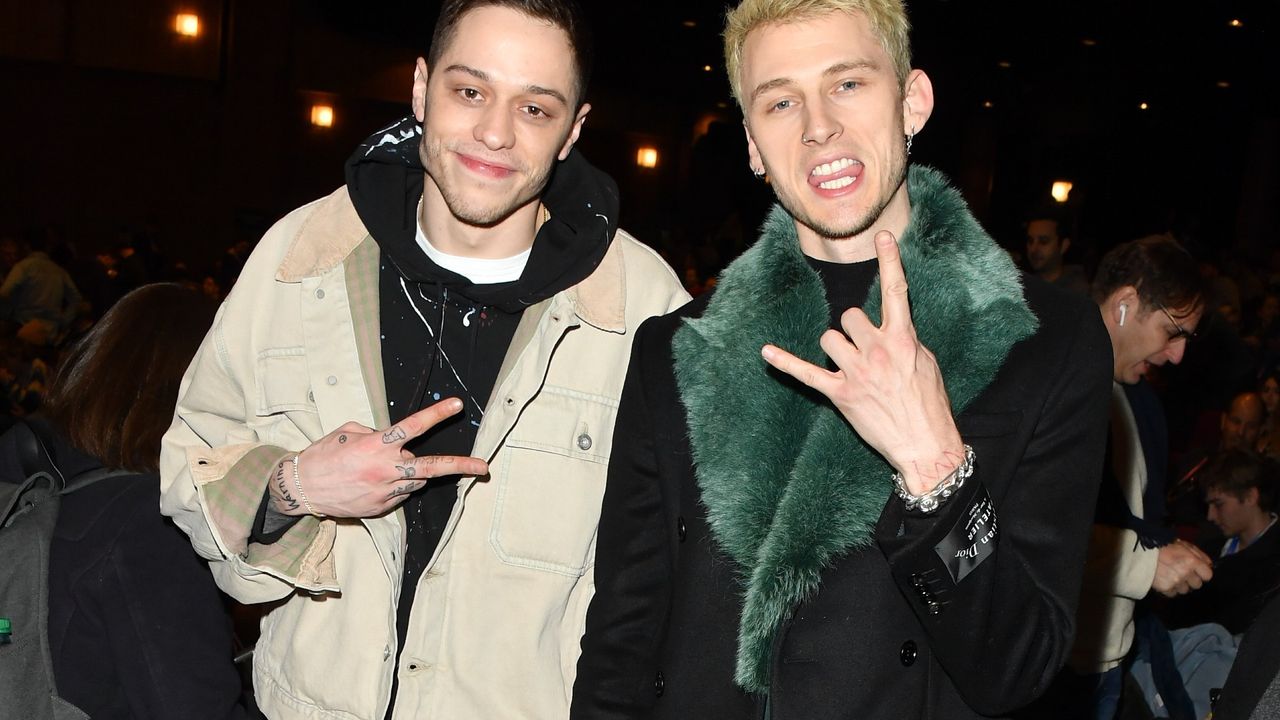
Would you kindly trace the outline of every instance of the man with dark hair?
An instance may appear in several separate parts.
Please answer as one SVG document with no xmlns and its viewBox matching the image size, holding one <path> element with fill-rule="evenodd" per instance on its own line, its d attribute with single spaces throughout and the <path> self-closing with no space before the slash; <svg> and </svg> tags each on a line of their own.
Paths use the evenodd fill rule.
<svg viewBox="0 0 1280 720">
<path fill-rule="evenodd" d="M 1135 634 L 1134 605 L 1153 591 L 1171 597 L 1192 591 L 1213 576 L 1212 563 L 1202 551 L 1190 543 L 1177 539 L 1164 523 L 1165 459 L 1168 439 L 1159 405 L 1142 379 L 1152 367 L 1180 362 L 1203 312 L 1200 278 L 1193 258 L 1170 236 L 1153 236 L 1125 243 L 1105 254 L 1091 289 L 1110 339 L 1113 360 L 1109 460 L 1104 472 L 1090 544 L 1078 617 L 1078 629 L 1067 672 L 1058 682 L 1063 695 L 1055 716 L 1109 718 L 1116 713 L 1123 684 L 1123 662 L 1132 647 Z"/>
<path fill-rule="evenodd" d="M 768 178 L 779 199 L 757 243 L 724 271 L 715 289 L 680 311 L 642 326 L 624 392 L 598 539 L 595 597 L 588 618 L 571 716 L 578 720 L 637 718 L 748 720 L 963 718 L 1006 715 L 1041 693 L 1065 661 L 1103 450 L 1107 393 L 1107 341 L 1096 311 L 1086 300 L 1019 273 L 939 172 L 908 164 L 908 151 L 932 113 L 934 96 L 928 75 L 911 67 L 906 11 L 901 0 L 746 0 L 728 14 L 725 51 L 731 85 L 744 113 L 751 168 Z"/>
<path fill-rule="evenodd" d="M 1039 213 L 1029 219 L 1026 225 L 1026 256 L 1028 268 L 1043 280 L 1082 294 L 1089 294 L 1089 283 L 1081 266 L 1065 263 L 1064 256 L 1071 246 L 1071 241 L 1064 231 L 1063 223 L 1055 216 L 1049 213 Z"/>
<path fill-rule="evenodd" d="M 287 216 L 268 233 L 247 262 L 186 378 L 162 457 L 163 510 L 191 535 L 224 590 L 244 603 L 272 603 L 253 662 L 258 700 L 271 718 L 563 718 L 593 584 L 594 541 L 616 411 L 635 328 L 647 317 L 669 311 L 688 300 L 676 277 L 657 255 L 617 228 L 617 186 L 573 149 L 590 106 L 584 102 L 589 47 L 581 11 L 569 0 L 451 0 L 445 3 L 429 58 L 415 63 L 411 115 L 377 132 L 358 148 L 346 166 L 346 187 Z"/>
<path fill-rule="evenodd" d="M 1213 578 L 1199 590 L 1170 605 L 1171 627 L 1181 627 L 1206 622 L 1221 624 L 1232 634 L 1245 633 L 1270 598 L 1280 590 L 1280 532 L 1275 531 L 1277 494 L 1280 490 L 1280 463 L 1245 449 L 1233 449 L 1213 457 L 1198 475 L 1197 480 L 1206 502 L 1208 520 L 1217 526 L 1225 540 L 1217 553 Z"/>
</svg>

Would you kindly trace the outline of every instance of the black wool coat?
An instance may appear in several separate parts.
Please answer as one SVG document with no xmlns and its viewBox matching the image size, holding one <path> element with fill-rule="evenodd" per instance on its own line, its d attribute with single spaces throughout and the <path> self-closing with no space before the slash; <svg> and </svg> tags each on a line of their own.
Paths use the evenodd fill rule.
<svg viewBox="0 0 1280 720">
<path fill-rule="evenodd" d="M 1095 304 L 1031 278 L 1024 278 L 1026 304 L 1038 320 L 1038 330 L 1013 346 L 993 379 L 956 418 L 961 437 L 974 448 L 978 468 L 959 493 L 932 515 L 908 512 L 883 477 L 883 502 L 870 545 L 836 556 L 821 573 L 819 585 L 780 623 L 768 662 L 768 693 L 746 692 L 734 680 L 747 574 L 727 553 L 708 520 L 708 509 L 693 462 L 688 419 L 673 370 L 673 335 L 687 318 L 701 317 L 709 302 L 705 297 L 666 317 L 650 319 L 637 334 L 620 409 L 598 536 L 595 597 L 590 609 L 573 695 L 572 720 L 677 719 L 865 720 L 879 718 L 971 718 L 1006 715 L 1043 693 L 1065 661 L 1073 640 L 1074 618 L 1103 457 L 1111 376 L 1111 346 Z M 960 579 L 944 560 L 989 496 L 997 518 L 998 537 Z M 724 434 L 742 430 L 725 424 Z"/>
</svg>

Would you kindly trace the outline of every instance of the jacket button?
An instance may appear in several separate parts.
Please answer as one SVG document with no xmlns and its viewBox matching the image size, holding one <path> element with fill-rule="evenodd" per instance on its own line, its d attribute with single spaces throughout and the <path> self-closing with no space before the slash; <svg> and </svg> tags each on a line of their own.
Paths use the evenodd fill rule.
<svg viewBox="0 0 1280 720">
<path fill-rule="evenodd" d="M 663 673 L 660 670 L 656 675 L 654 682 L 654 688 L 655 696 L 660 697 L 664 694 L 665 685 L 665 681 Z"/>
<path fill-rule="evenodd" d="M 339 379 L 335 376 L 331 375 L 326 378 L 327 384 L 331 386 L 336 385 Z"/>
<path fill-rule="evenodd" d="M 680 542 L 684 542 L 687 537 L 687 530 L 684 518 L 681 516 L 677 518 L 677 533 Z"/>
<path fill-rule="evenodd" d="M 900 658 L 901 664 L 905 667 L 909 667 L 913 665 L 917 659 L 918 653 L 917 646 L 915 642 L 911 640 L 907 640 L 902 645 L 900 649 Z"/>
<path fill-rule="evenodd" d="M 324 299 L 325 295 L 325 291 L 322 289 L 317 289 L 314 296 L 318 299 Z"/>
<path fill-rule="evenodd" d="M 589 450 L 592 446 L 593 442 L 591 437 L 586 433 L 581 433 L 576 440 L 577 446 L 580 450 L 585 451 Z"/>
</svg>

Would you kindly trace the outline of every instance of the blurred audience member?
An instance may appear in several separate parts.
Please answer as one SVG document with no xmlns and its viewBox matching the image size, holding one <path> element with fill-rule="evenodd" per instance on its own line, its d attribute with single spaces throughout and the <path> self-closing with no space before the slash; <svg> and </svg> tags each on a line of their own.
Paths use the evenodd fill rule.
<svg viewBox="0 0 1280 720">
<path fill-rule="evenodd" d="M 1246 449 L 1227 450 L 1214 457 L 1198 475 L 1198 483 L 1205 497 L 1208 519 L 1219 528 L 1225 540 L 1217 553 L 1213 579 L 1198 591 L 1171 603 L 1167 609 L 1170 627 L 1182 627 L 1209 622 L 1220 624 L 1233 634 L 1244 633 L 1280 584 L 1280 531 L 1275 531 L 1277 490 L 1280 483 L 1280 464 Z"/>
<path fill-rule="evenodd" d="M 25 342 L 36 347 L 56 346 L 64 337 L 72 325 L 79 309 L 81 295 L 66 270 L 52 261 L 45 251 L 43 234 L 31 233 L 19 248 L 26 253 L 11 269 L 0 286 L 0 309 L 5 317 L 17 325 L 16 335 Z"/>
<path fill-rule="evenodd" d="M 161 436 L 168 427 L 181 376 L 213 318 L 215 306 L 197 294 L 172 284 L 144 286 L 123 298 L 69 352 L 52 386 L 44 418 L 26 421 L 46 440 L 55 466 L 67 478 L 101 467 L 127 469 L 138 474 L 108 478 L 63 497 L 49 557 L 48 637 L 58 695 L 96 720 L 143 718 L 224 719 L 246 717 L 240 704 L 240 682 L 232 662 L 232 639 L 229 621 L 207 566 L 194 553 L 184 535 L 159 513 L 158 461 Z M 0 474 L 8 481 L 24 477 L 15 432 L 0 436 Z M 23 710 L 5 706 L 19 718 Z"/>
<path fill-rule="evenodd" d="M 1206 518 L 1207 508 L 1199 485 L 1199 475 L 1216 454 L 1233 450 L 1253 450 L 1259 441 L 1265 416 L 1265 405 L 1258 393 L 1244 392 L 1234 397 L 1219 421 L 1219 434 L 1216 441 L 1185 453 L 1176 476 L 1177 480 L 1167 493 L 1172 525 L 1188 529 L 1182 534 L 1196 538 L 1201 547 L 1216 546 L 1220 539 L 1214 527 Z"/>
<path fill-rule="evenodd" d="M 1026 228 L 1026 254 L 1027 264 L 1030 270 L 1046 281 L 1083 294 L 1089 294 L 1089 283 L 1082 266 L 1064 263 L 1064 256 L 1072 244 L 1061 220 L 1049 213 L 1034 214 L 1028 222 Z"/>
<path fill-rule="evenodd" d="M 1258 451 L 1273 457 L 1280 457 L 1280 374 L 1273 371 L 1265 374 L 1259 386 L 1259 395 L 1263 402 L 1266 413 L 1256 447 Z"/>
</svg>

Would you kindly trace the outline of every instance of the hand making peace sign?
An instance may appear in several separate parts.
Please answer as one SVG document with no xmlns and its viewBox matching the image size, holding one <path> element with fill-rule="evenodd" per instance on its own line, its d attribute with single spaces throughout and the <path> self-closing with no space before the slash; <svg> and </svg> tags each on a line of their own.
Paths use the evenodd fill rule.
<svg viewBox="0 0 1280 720">
<path fill-rule="evenodd" d="M 277 509 L 284 514 L 298 515 L 307 514 L 306 502 L 318 514 L 335 517 L 366 518 L 385 514 L 432 478 L 451 475 L 475 476 L 487 474 L 488 464 L 479 458 L 459 456 L 436 456 L 416 457 L 403 446 L 463 408 L 462 402 L 454 397 L 436 403 L 405 418 L 385 431 L 377 431 L 353 422 L 348 422 L 314 443 L 298 455 L 298 480 L 305 494 L 305 504 L 299 496 L 288 460 L 283 463 L 271 481 L 271 491 Z"/>
</svg>

